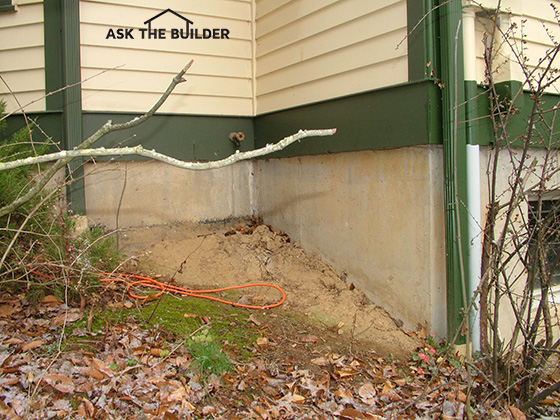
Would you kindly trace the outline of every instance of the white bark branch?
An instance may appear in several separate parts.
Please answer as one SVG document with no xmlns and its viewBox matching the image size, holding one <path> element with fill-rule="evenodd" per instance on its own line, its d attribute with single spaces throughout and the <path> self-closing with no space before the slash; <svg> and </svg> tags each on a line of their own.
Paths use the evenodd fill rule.
<svg viewBox="0 0 560 420">
<path fill-rule="evenodd" d="M 274 144 L 268 144 L 264 147 L 250 151 L 244 152 L 237 151 L 236 153 L 220 160 L 207 162 L 190 162 L 177 159 L 171 157 L 152 150 L 147 150 L 140 145 L 132 147 L 112 148 L 95 148 L 66 150 L 49 154 L 21 159 L 13 161 L 0 163 L 0 171 L 12 169 L 23 166 L 78 157 L 123 156 L 136 155 L 160 161 L 170 165 L 185 169 L 194 170 L 206 170 L 219 168 L 230 165 L 238 161 L 250 159 L 262 156 L 282 150 L 291 144 L 306 137 L 323 136 L 329 136 L 336 133 L 336 127 L 335 129 L 315 130 L 301 130 L 297 133 L 287 137 Z"/>
</svg>

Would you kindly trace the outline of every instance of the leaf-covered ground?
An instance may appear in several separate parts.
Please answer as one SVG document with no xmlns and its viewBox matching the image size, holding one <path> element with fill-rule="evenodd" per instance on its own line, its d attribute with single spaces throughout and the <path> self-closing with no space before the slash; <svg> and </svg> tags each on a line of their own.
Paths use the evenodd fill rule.
<svg viewBox="0 0 560 420">
<path fill-rule="evenodd" d="M 9 419 L 408 419 L 526 419 L 525 415 L 492 388 L 485 373 L 473 366 L 470 386 L 467 372 L 456 356 L 443 345 L 425 334 L 424 329 L 406 334 L 418 344 L 409 357 L 398 359 L 378 353 L 369 341 L 344 332 L 343 325 L 312 321 L 308 315 L 289 305 L 269 310 L 247 310 L 198 299 L 167 296 L 142 302 L 129 298 L 122 283 L 101 284 L 97 292 L 72 306 L 64 297 L 47 296 L 35 302 L 24 296 L 0 296 L 0 415 Z M 558 414 L 558 396 L 557 392 L 542 405 L 551 419 Z M 270 256 L 269 271 L 277 276 L 272 267 L 281 265 Z M 258 296 L 228 296 L 252 301 L 263 298 Z"/>
<path fill-rule="evenodd" d="M 148 327 L 135 303 L 127 299 L 120 302 L 126 317 L 113 317 L 100 324 L 88 309 L 70 308 L 54 296 L 47 296 L 41 303 L 31 303 L 20 297 L 3 299 L 0 308 L 0 414 L 9 419 L 83 418 L 90 419 L 183 419 L 212 418 L 235 419 L 465 419 L 468 390 L 466 372 L 454 359 L 442 359 L 441 348 L 428 341 L 408 361 L 399 362 L 382 358 L 357 346 L 353 349 L 340 342 L 335 332 L 304 323 L 281 311 L 259 312 L 241 316 L 230 313 L 226 315 L 232 328 L 246 331 L 248 355 L 241 355 L 233 343 L 217 340 L 232 360 L 229 370 L 218 375 L 201 369 L 189 351 L 189 341 L 204 329 L 210 330 L 224 320 L 200 314 L 184 313 L 185 318 L 197 320 L 201 326 L 195 334 L 184 335 L 170 332 L 163 325 Z M 490 407 L 491 400 L 483 400 L 488 391 L 484 377 L 475 373 L 470 398 L 475 411 L 472 418 L 525 418 L 513 405 L 505 410 Z M 101 299 L 122 297 L 121 293 L 109 292 Z"/>
</svg>

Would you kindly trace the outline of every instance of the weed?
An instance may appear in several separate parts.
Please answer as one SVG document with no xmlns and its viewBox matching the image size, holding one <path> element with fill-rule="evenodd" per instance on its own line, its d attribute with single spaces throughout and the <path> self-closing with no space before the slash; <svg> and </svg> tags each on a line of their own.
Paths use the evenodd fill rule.
<svg viewBox="0 0 560 420">
<path fill-rule="evenodd" d="M 187 341 L 187 347 L 189 352 L 193 358 L 193 363 L 203 377 L 213 373 L 218 376 L 230 370 L 232 365 L 230 360 L 213 338 L 208 329 L 204 329 Z"/>
</svg>

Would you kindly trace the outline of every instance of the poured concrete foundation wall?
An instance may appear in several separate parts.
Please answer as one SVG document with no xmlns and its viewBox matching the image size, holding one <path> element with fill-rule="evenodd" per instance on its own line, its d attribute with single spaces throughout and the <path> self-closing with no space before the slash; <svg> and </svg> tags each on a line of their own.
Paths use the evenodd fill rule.
<svg viewBox="0 0 560 420">
<path fill-rule="evenodd" d="M 277 229 L 285 231 L 307 251 L 315 251 L 342 272 L 376 303 L 404 322 L 405 327 L 413 329 L 420 323 L 437 335 L 444 336 L 446 332 L 446 311 L 442 148 L 438 145 L 387 150 L 367 151 L 242 162 L 219 170 L 198 172 L 181 170 L 158 162 L 116 162 L 86 166 L 86 209 L 91 223 L 114 228 L 119 210 L 119 227 L 137 227 L 176 222 L 197 222 L 258 214 Z"/>
<path fill-rule="evenodd" d="M 239 162 L 231 166 L 210 171 L 188 171 L 158 162 L 113 162 L 86 165 L 85 194 L 87 215 L 91 223 L 105 226 L 112 229 L 116 226 L 117 210 L 119 214 L 119 228 L 138 227 L 179 222 L 197 222 L 234 217 L 244 217 L 253 213 L 251 194 L 250 162 Z"/>
<path fill-rule="evenodd" d="M 288 233 L 295 240 L 299 240 L 306 251 L 316 251 L 326 260 L 340 270 L 346 270 L 349 280 L 357 284 L 375 302 L 403 321 L 406 328 L 414 328 L 419 324 L 427 326 L 431 332 L 443 336 L 446 332 L 446 303 L 442 148 L 438 146 L 418 147 L 265 160 L 255 161 L 255 207 L 266 222 Z"/>
</svg>

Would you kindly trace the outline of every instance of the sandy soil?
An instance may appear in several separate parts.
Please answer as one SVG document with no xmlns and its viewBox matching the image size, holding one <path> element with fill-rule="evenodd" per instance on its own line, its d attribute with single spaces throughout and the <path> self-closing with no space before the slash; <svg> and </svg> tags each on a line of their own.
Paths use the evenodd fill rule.
<svg viewBox="0 0 560 420">
<path fill-rule="evenodd" d="M 331 330 L 337 332 L 340 338 L 377 352 L 381 356 L 391 355 L 404 360 L 419 344 L 417 340 L 398 327 L 387 312 L 369 301 L 365 295 L 345 279 L 342 266 L 336 269 L 325 263 L 316 255 L 308 255 L 297 243 L 293 243 L 287 235 L 276 231 L 273 227 L 251 221 L 235 221 L 195 225 L 187 224 L 154 227 L 128 231 L 120 234 L 119 245 L 132 257 L 131 264 L 140 266 L 141 270 L 174 278 L 177 283 L 193 289 L 212 288 L 259 282 L 275 283 L 287 293 L 287 299 L 280 309 L 301 314 Z M 244 302 L 260 305 L 277 301 L 281 295 L 273 289 L 251 288 L 239 299 Z"/>
</svg>

